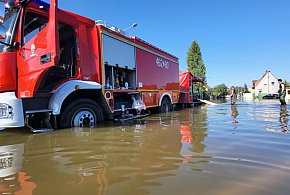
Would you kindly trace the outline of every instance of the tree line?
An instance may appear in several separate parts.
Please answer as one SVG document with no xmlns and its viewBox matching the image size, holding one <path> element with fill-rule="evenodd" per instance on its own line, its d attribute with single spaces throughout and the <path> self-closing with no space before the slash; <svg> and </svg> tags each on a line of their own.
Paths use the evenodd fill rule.
<svg viewBox="0 0 290 195">
<path fill-rule="evenodd" d="M 225 84 L 221 84 L 213 87 L 214 88 L 209 88 L 207 84 L 206 75 L 206 67 L 204 62 L 202 58 L 201 50 L 199 44 L 194 40 L 188 50 L 187 55 L 187 61 L 188 71 L 195 75 L 199 76 L 199 77 L 203 78 L 204 82 L 203 84 L 198 82 L 194 84 L 196 89 L 199 94 L 204 93 L 204 95 L 208 96 L 212 95 L 218 98 L 220 97 L 224 97 L 229 94 L 229 88 Z M 243 93 L 247 93 L 249 92 L 248 88 L 246 84 L 243 85 L 245 86 L 235 86 L 236 93 L 238 94 Z M 285 86 L 290 87 L 290 83 L 285 80 Z M 209 90 L 205 90 L 205 85 L 206 87 Z"/>
<path fill-rule="evenodd" d="M 219 84 L 221 85 L 214 86 L 210 91 L 212 96 L 213 95 L 215 97 L 220 98 L 224 97 L 230 94 L 230 90 L 228 89 L 231 89 L 224 84 Z M 248 88 L 246 84 L 243 85 L 245 86 L 236 86 L 234 87 L 237 94 L 245 93 L 249 93 L 249 92 Z"/>
</svg>

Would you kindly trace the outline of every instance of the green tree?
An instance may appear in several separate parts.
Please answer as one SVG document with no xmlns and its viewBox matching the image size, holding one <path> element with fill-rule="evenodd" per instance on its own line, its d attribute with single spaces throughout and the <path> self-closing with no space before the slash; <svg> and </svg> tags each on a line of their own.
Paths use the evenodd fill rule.
<svg viewBox="0 0 290 195">
<path fill-rule="evenodd" d="M 244 93 L 249 93 L 249 92 L 248 88 L 246 84 L 244 84 Z"/>
<path fill-rule="evenodd" d="M 228 87 L 224 84 L 219 84 L 221 85 L 214 86 L 213 91 L 213 95 L 218 98 L 226 96 L 228 93 Z"/>
<path fill-rule="evenodd" d="M 235 86 L 235 90 L 237 94 L 244 93 L 245 91 L 245 85 L 244 87 L 240 86 Z M 230 92 L 229 91 L 229 93 L 230 93 Z"/>
<path fill-rule="evenodd" d="M 202 58 L 202 54 L 201 53 L 199 44 L 195 41 L 193 41 L 187 53 L 187 59 L 188 71 L 192 72 L 191 73 L 196 75 L 204 79 L 204 84 L 207 84 L 206 83 L 206 68 Z M 199 93 L 201 92 L 202 86 L 203 84 L 198 82 L 199 83 L 195 83 L 196 88 Z"/>
<path fill-rule="evenodd" d="M 286 87 L 290 87 L 290 83 L 285 80 L 285 83 L 284 83 Z"/>
</svg>

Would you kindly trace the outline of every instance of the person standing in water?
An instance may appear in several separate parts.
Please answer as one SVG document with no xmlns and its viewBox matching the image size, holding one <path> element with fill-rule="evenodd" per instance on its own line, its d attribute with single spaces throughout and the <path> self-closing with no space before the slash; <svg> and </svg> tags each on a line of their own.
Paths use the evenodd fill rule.
<svg viewBox="0 0 290 195">
<path fill-rule="evenodd" d="M 285 97 L 286 95 L 286 90 L 285 85 L 282 81 L 282 79 L 278 79 L 279 87 L 278 94 L 279 92 L 279 98 L 281 105 L 286 105 Z"/>
<path fill-rule="evenodd" d="M 234 86 L 231 86 L 230 91 L 231 105 L 234 105 L 236 103 L 237 97 L 237 96 Z"/>
</svg>

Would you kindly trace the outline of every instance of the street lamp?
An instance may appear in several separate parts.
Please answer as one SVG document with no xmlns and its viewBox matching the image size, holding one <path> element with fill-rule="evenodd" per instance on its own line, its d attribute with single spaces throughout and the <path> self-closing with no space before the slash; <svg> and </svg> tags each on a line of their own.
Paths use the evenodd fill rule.
<svg viewBox="0 0 290 195">
<path fill-rule="evenodd" d="M 137 26 L 137 23 L 133 23 L 130 27 L 124 29 L 123 31 L 126 31 Z"/>
</svg>

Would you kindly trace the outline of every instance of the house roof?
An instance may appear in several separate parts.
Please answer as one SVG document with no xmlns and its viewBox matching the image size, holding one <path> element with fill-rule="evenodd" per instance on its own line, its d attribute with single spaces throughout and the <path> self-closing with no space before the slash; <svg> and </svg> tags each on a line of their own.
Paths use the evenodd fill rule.
<svg viewBox="0 0 290 195">
<path fill-rule="evenodd" d="M 266 70 L 262 77 L 258 80 L 252 80 L 252 84 L 253 84 L 252 88 L 254 89 L 261 81 L 268 73 L 270 73 L 277 79 L 271 72 L 271 71 Z"/>
</svg>

